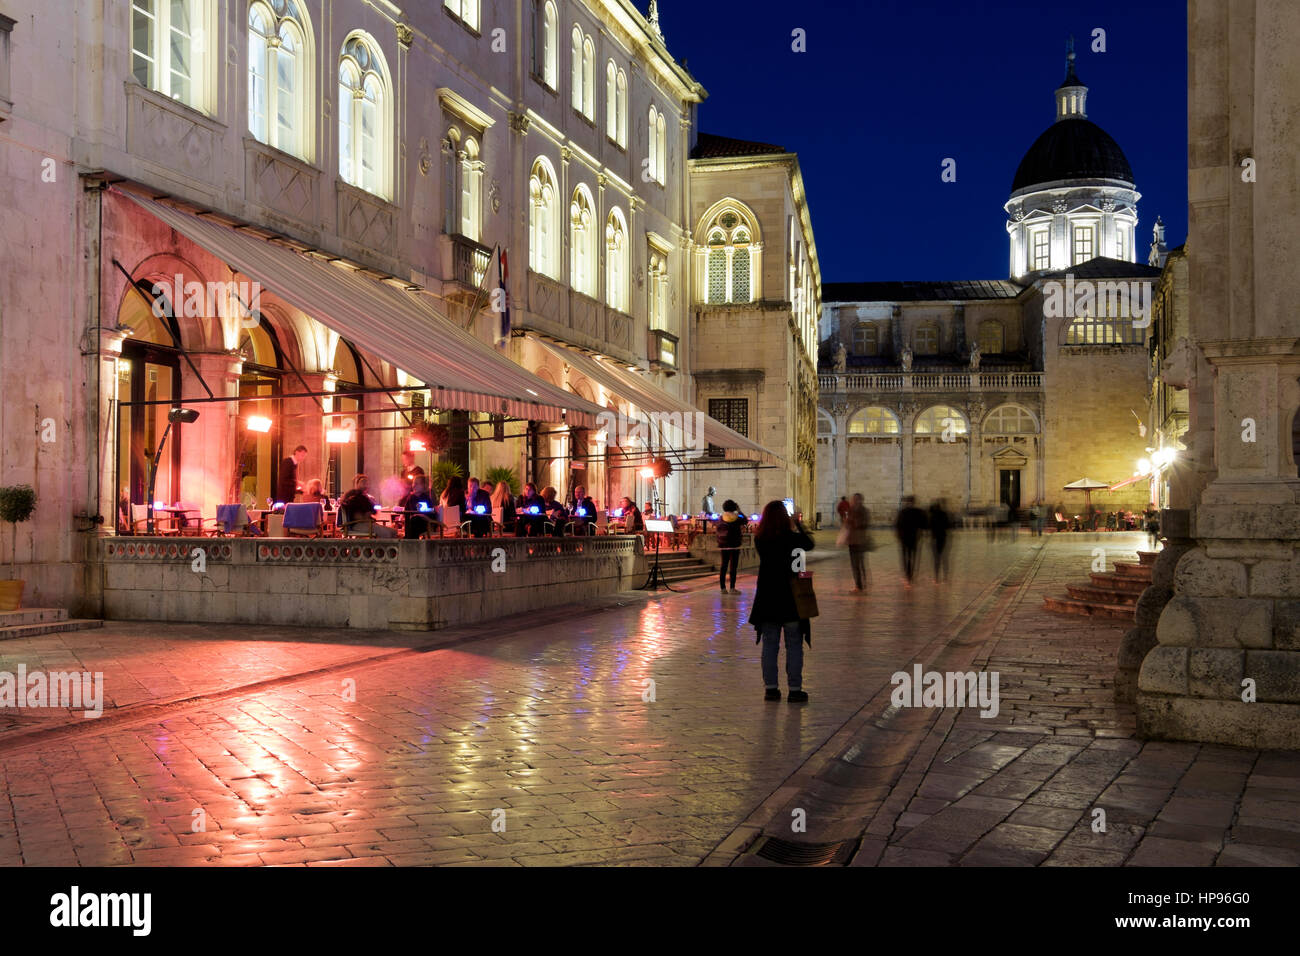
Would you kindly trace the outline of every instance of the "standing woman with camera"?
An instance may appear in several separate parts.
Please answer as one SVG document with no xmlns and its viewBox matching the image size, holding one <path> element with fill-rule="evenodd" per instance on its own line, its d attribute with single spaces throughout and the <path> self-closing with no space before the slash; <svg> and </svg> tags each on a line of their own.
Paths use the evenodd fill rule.
<svg viewBox="0 0 1300 956">
<path fill-rule="evenodd" d="M 754 542 L 760 561 L 755 594 L 748 622 L 756 628 L 762 644 L 762 675 L 765 686 L 765 701 L 781 701 L 777 664 L 783 632 L 786 649 L 786 672 L 789 688 L 789 701 L 793 703 L 807 702 L 809 696 L 802 689 L 803 647 L 806 619 L 801 619 L 794 593 L 796 548 L 806 552 L 814 549 L 814 540 L 799 520 L 789 515 L 782 500 L 773 500 L 764 507 Z"/>
</svg>

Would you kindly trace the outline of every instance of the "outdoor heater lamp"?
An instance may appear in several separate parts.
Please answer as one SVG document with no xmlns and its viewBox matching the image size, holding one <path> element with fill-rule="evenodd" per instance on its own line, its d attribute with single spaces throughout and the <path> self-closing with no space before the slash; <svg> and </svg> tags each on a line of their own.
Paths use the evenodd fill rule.
<svg viewBox="0 0 1300 956">
<path fill-rule="evenodd" d="M 192 423 L 198 419 L 200 413 L 196 410 L 177 406 L 170 409 L 168 413 L 168 423 L 153 457 L 150 462 L 148 486 L 146 495 L 147 517 L 147 532 L 151 535 L 154 531 L 154 491 L 158 467 L 165 444 L 173 424 L 180 423 Z"/>
<path fill-rule="evenodd" d="M 250 416 L 247 420 L 247 429 L 250 431 L 265 433 L 269 432 L 272 426 L 271 419 L 261 416 Z"/>
</svg>

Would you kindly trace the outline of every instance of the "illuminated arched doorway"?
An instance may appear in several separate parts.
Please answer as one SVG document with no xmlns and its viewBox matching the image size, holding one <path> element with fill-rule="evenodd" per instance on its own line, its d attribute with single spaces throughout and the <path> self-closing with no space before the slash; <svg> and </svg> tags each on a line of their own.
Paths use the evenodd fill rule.
<svg viewBox="0 0 1300 956">
<path fill-rule="evenodd" d="M 235 485 L 239 500 L 248 505 L 261 507 L 271 502 L 281 455 L 283 403 L 281 399 L 283 356 L 275 330 L 264 315 L 258 314 L 258 326 L 240 329 L 239 349 L 244 358 L 239 384 L 238 456 L 235 468 Z"/>
<path fill-rule="evenodd" d="M 131 329 L 131 334 L 123 343 L 117 383 L 118 421 L 117 471 L 121 516 L 129 520 L 129 509 L 121 509 L 120 504 L 145 505 L 150 463 L 167 428 L 167 416 L 172 404 L 180 399 L 179 351 L 180 333 L 172 305 L 163 287 L 145 278 L 127 288 L 118 313 L 118 326 Z M 154 484 L 155 499 L 176 502 L 180 496 L 179 482 L 182 429 L 172 429 Z M 150 406 L 143 402 L 160 402 Z"/>
</svg>

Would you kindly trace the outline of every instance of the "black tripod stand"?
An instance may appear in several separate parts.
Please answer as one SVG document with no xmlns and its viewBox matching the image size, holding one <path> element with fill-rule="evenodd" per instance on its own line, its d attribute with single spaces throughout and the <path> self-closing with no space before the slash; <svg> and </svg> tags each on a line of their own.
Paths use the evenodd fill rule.
<svg viewBox="0 0 1300 956">
<path fill-rule="evenodd" d="M 667 582 L 659 565 L 659 542 L 661 533 L 656 532 L 654 562 L 646 582 L 638 589 L 643 590 L 657 590 L 661 587 L 667 590 L 680 593 L 679 589 L 672 588 Z"/>
</svg>

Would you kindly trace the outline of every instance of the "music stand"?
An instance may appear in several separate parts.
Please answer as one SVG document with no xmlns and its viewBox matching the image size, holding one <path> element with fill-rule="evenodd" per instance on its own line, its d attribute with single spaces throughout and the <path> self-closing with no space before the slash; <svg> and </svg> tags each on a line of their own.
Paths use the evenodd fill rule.
<svg viewBox="0 0 1300 956">
<path fill-rule="evenodd" d="M 638 589 L 643 590 L 656 590 L 661 587 L 676 592 L 680 590 L 671 587 L 664 577 L 659 565 L 659 533 L 673 533 L 672 521 L 656 519 L 647 519 L 644 523 L 646 533 L 656 532 L 656 542 L 654 563 L 646 582 Z"/>
</svg>

